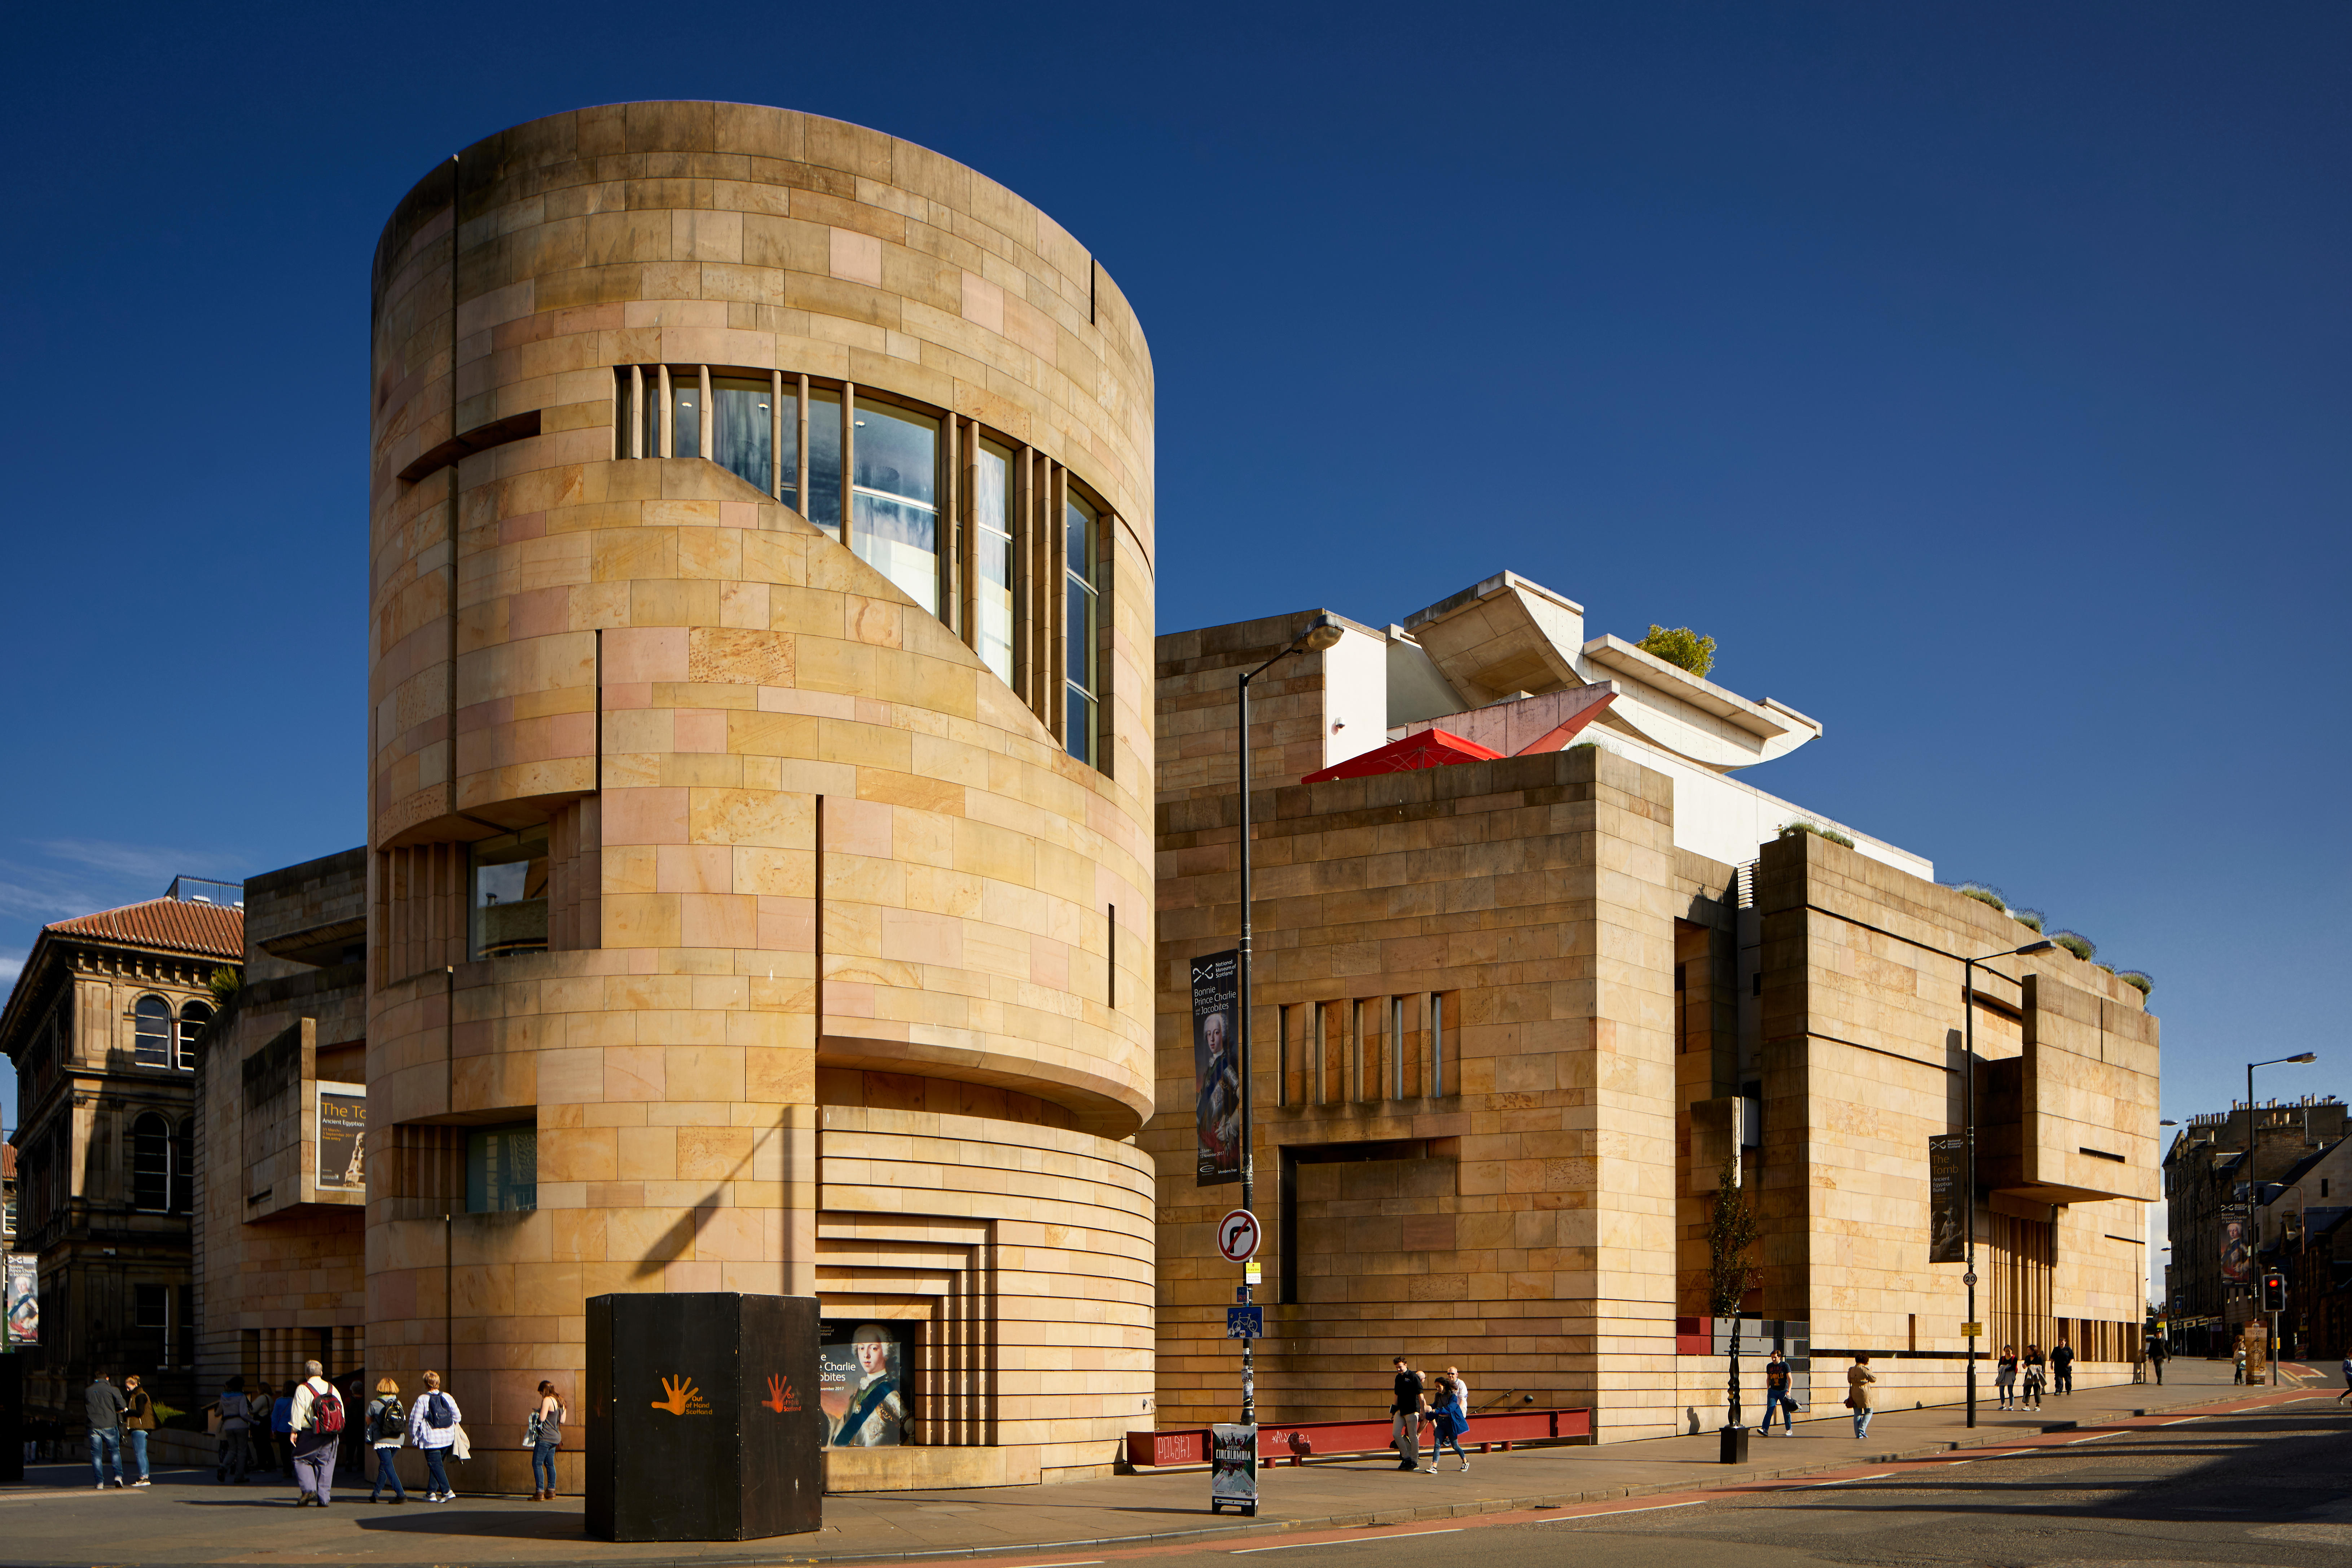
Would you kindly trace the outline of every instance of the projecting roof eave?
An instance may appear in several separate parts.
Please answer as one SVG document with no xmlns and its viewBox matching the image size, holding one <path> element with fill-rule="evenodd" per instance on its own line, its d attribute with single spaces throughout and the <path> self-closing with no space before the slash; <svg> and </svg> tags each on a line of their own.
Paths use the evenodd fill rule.
<svg viewBox="0 0 2352 1568">
<path fill-rule="evenodd" d="M 1769 698 L 1759 704 L 1675 666 L 1613 635 L 1604 634 L 1585 643 L 1580 652 L 1587 661 L 1619 672 L 1643 685 L 1653 687 L 1768 742 L 1801 731 L 1809 738 L 1818 737 L 1823 731 L 1821 723 Z"/>
</svg>

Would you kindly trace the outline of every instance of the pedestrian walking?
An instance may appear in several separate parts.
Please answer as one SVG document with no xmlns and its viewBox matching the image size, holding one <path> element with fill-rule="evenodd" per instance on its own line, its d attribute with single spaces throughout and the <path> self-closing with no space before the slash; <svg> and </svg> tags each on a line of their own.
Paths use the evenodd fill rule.
<svg viewBox="0 0 2352 1568">
<path fill-rule="evenodd" d="M 1444 1375 L 1452 1380 L 1458 1385 L 1463 1407 L 1466 1418 L 1471 1407 L 1472 1395 L 1466 1382 L 1456 1368 L 1450 1365 L 1444 1369 Z"/>
<path fill-rule="evenodd" d="M 1427 1473 L 1435 1474 L 1443 1447 L 1451 1446 L 1464 1472 L 1468 1468 L 1466 1455 L 1461 1447 L 1460 1439 L 1467 1426 L 1466 1385 L 1450 1373 L 1438 1377 L 1433 1413 L 1433 1443 Z"/>
<path fill-rule="evenodd" d="M 331 1504 L 333 1472 L 346 1418 L 341 1392 L 324 1377 L 321 1363 L 313 1360 L 304 1363 L 305 1378 L 295 1389 L 290 1414 L 293 1459 L 298 1487 L 297 1507 L 310 1502 L 324 1508 Z"/>
<path fill-rule="evenodd" d="M 296 1384 L 288 1383 L 271 1403 L 270 1428 L 278 1468 L 284 1479 L 292 1480 L 295 1476 L 292 1453 L 292 1419 Z"/>
<path fill-rule="evenodd" d="M 1411 1369 L 1405 1357 L 1394 1357 L 1393 1399 L 1391 1406 L 1393 1444 L 1399 1455 L 1398 1469 L 1415 1470 L 1420 1469 L 1418 1438 L 1425 1386 L 1423 1375 Z"/>
<path fill-rule="evenodd" d="M 2072 1373 L 2075 1355 L 2068 1342 L 2062 1338 L 2053 1348 L 2049 1354 L 2053 1393 L 2057 1394 L 2071 1394 L 2073 1390 Z"/>
<path fill-rule="evenodd" d="M 89 1430 L 89 1446 L 96 1490 L 106 1489 L 108 1465 L 112 1467 L 117 1487 L 127 1486 L 121 1465 L 121 1426 L 125 1402 L 121 1390 L 113 1384 L 106 1368 L 98 1369 L 85 1392 L 85 1408 Z"/>
<path fill-rule="evenodd" d="M 1845 1403 L 1853 1410 L 1855 1439 L 1866 1438 L 1872 1411 L 1870 1385 L 1875 1382 L 1874 1374 L 1869 1370 L 1870 1356 L 1865 1352 L 1858 1352 L 1846 1374 L 1850 1391 Z"/>
<path fill-rule="evenodd" d="M 2167 1342 L 2161 1336 L 2148 1340 L 2146 1349 L 2147 1363 L 2153 1372 L 2157 1384 L 2162 1386 L 2164 1365 L 2170 1354 Z M 2347 1373 L 2347 1382 L 2352 1384 L 2352 1373 Z"/>
<path fill-rule="evenodd" d="M 373 1452 L 375 1465 L 375 1480 L 368 1500 L 376 1503 L 386 1486 L 390 1486 L 393 1505 L 405 1504 L 404 1489 L 396 1470 L 395 1454 L 405 1439 L 406 1413 L 399 1397 L 399 1384 L 387 1375 L 377 1380 L 374 1397 L 367 1407 L 363 1435 Z"/>
<path fill-rule="evenodd" d="M 2015 1386 L 2019 1367 L 2019 1362 L 2014 1346 L 2005 1344 L 1996 1363 L 1996 1388 L 1999 1398 L 1999 1410 L 2007 1411 L 2014 1408 Z"/>
<path fill-rule="evenodd" d="M 1781 1352 L 1776 1350 L 1769 1354 L 1764 1369 L 1766 1405 L 1759 1435 L 1769 1436 L 1773 1415 L 1776 1409 L 1781 1413 L 1784 1435 L 1793 1435 L 1793 1411 L 1795 1407 L 1790 1390 L 1790 1369 Z"/>
<path fill-rule="evenodd" d="M 430 1370 L 423 1374 L 425 1389 L 409 1411 L 408 1440 L 423 1452 L 428 1473 L 427 1501 L 446 1503 L 455 1500 L 446 1468 L 446 1460 L 458 1436 L 462 1415 L 456 1401 L 443 1390 L 441 1374 Z"/>
<path fill-rule="evenodd" d="M 561 1396 L 551 1382 L 543 1380 L 538 1385 L 540 1400 L 530 1421 L 528 1436 L 533 1454 L 534 1500 L 552 1500 L 555 1497 L 555 1455 L 561 1442 L 566 1414 Z"/>
<path fill-rule="evenodd" d="M 2046 1384 L 2046 1361 L 2038 1346 L 2029 1343 L 2023 1354 L 2023 1407 L 2039 1411 Z"/>
<path fill-rule="evenodd" d="M 2233 1384 L 2245 1384 L 2246 1379 L 2248 1356 L 2245 1345 L 2241 1342 L 2234 1347 L 2233 1363 Z"/>
<path fill-rule="evenodd" d="M 131 1487 L 146 1488 L 151 1485 L 147 1449 L 149 1434 L 159 1426 L 151 1395 L 143 1389 L 142 1377 L 135 1373 L 127 1375 L 122 1385 L 125 1407 L 121 1422 L 123 1447 L 120 1469 Z"/>
<path fill-rule="evenodd" d="M 2337 1395 L 2337 1403 L 2343 1403 L 2348 1398 L 2352 1398 L 2352 1352 L 2347 1352 L 2343 1361 L 2341 1369 L 2346 1384 L 2346 1389 Z"/>
<path fill-rule="evenodd" d="M 217 1422 L 216 1480 L 221 1484 L 245 1484 L 251 1464 L 249 1408 L 243 1375 L 232 1375 L 225 1384 L 215 1406 Z"/>
</svg>

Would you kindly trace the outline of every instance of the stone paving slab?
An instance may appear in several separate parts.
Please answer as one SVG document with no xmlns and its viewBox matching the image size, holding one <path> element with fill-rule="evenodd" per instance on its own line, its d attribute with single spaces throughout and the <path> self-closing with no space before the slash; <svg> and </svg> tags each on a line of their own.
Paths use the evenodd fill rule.
<svg viewBox="0 0 2352 1568">
<path fill-rule="evenodd" d="M 1378 1456 L 1264 1470 L 1257 1517 L 1208 1514 L 1206 1472 L 1144 1473 L 1055 1486 L 829 1497 L 822 1532 L 759 1542 L 656 1546 L 599 1542 L 584 1536 L 580 1501 L 465 1497 L 453 1504 L 367 1505 L 365 1488 L 338 1487 L 333 1508 L 294 1510 L 285 1483 L 222 1489 L 204 1471 L 161 1471 L 150 1490 L 93 1492 L 86 1464 L 41 1467 L 26 1488 L 0 1489 L 0 1556 L 24 1564 L 343 1563 L 366 1565 L 589 1563 L 598 1568 L 673 1568 L 688 1561 L 731 1564 L 836 1563 L 1064 1552 L 1455 1518 L 1751 1484 L 2040 1436 L 2043 1426 L 2071 1420 L 2088 1429 L 2134 1412 L 2185 1412 L 2255 1391 L 2231 1389 L 2227 1363 L 2175 1363 L 2171 1386 L 2122 1384 L 2052 1399 L 2040 1414 L 1980 1410 L 1980 1425 L 1970 1432 L 1958 1405 L 1879 1412 L 1868 1442 L 1854 1441 L 1844 1412 L 1800 1423 L 1796 1436 L 1751 1439 L 1748 1465 L 1719 1465 L 1715 1434 L 1597 1447 L 1553 1447 L 1475 1457 L 1469 1472 L 1406 1475 Z"/>
</svg>

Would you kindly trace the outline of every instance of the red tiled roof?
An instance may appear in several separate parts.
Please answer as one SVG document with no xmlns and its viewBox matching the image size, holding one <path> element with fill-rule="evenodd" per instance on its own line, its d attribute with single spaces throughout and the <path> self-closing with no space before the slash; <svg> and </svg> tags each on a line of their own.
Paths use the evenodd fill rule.
<svg viewBox="0 0 2352 1568">
<path fill-rule="evenodd" d="M 51 923 L 44 930 L 62 935 L 96 938 L 235 960 L 244 958 L 243 911 L 233 908 L 163 898 Z"/>
<path fill-rule="evenodd" d="M 1302 784 L 1419 770 L 1471 762 L 1498 759 L 1503 753 L 1441 729 L 1429 728 L 1328 768 L 1303 776 Z"/>
</svg>

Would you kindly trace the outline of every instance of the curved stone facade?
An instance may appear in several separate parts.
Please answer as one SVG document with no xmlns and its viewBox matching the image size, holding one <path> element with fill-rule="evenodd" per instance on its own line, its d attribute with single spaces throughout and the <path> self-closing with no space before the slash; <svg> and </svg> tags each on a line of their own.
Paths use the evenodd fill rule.
<svg viewBox="0 0 2352 1568">
<path fill-rule="evenodd" d="M 909 1447 L 835 1451 L 835 1487 L 1046 1478 L 1107 1468 L 1121 1433 L 1151 1419 L 1151 1166 L 1129 1142 L 1152 1109 L 1150 745 L 1143 658 L 1152 644 L 1152 376 L 1145 342 L 1116 285 L 1052 219 L 974 172 L 883 133 L 776 109 L 656 102 L 563 113 L 490 137 L 443 164 L 400 204 L 374 264 L 371 521 L 369 1373 L 447 1374 L 502 1485 L 527 1486 L 527 1453 L 505 1449 L 542 1376 L 571 1391 L 583 1362 L 585 1298 L 614 1289 L 816 1292 L 829 1318 L 898 1324 L 908 1348 Z M 853 544 L 806 517 L 824 503 L 816 446 L 784 422 L 837 408 L 845 451 L 877 402 L 936 429 L 936 613 L 866 558 L 866 470 L 838 479 Z M 975 510 L 1001 498 L 1012 537 L 1008 680 L 973 647 L 987 574 Z M 712 459 L 713 386 L 740 387 L 776 431 L 764 471 Z M 974 478 L 984 449 L 1010 484 Z"/>
</svg>

